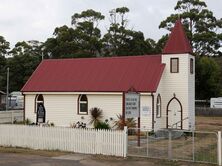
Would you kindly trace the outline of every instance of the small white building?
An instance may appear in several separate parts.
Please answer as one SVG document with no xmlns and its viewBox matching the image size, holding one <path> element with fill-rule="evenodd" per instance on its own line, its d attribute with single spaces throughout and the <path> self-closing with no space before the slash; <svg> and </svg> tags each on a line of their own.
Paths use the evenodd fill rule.
<svg viewBox="0 0 222 166">
<path fill-rule="evenodd" d="M 140 102 L 141 128 L 155 129 L 164 128 L 191 129 L 195 127 L 194 98 L 195 94 L 195 58 L 192 54 L 192 49 L 179 19 L 175 25 L 161 55 L 128 56 L 122 57 L 73 59 L 55 59 L 43 60 L 22 89 L 25 100 L 24 106 L 25 118 L 29 118 L 34 122 L 38 122 L 36 111 L 40 105 L 44 117 L 42 122 L 48 121 L 53 123 L 58 126 L 70 126 L 70 124 L 79 121 L 89 124 L 89 110 L 95 106 L 103 110 L 104 119 L 113 120 L 117 119 L 118 114 L 125 116 L 125 94 L 132 89 L 140 94 Z"/>
<path fill-rule="evenodd" d="M 210 108 L 222 108 L 222 97 L 217 97 L 219 98 L 211 98 L 210 101 Z"/>
<path fill-rule="evenodd" d="M 20 91 L 14 91 L 10 93 L 9 96 L 9 100 L 8 98 L 9 102 L 9 108 L 12 109 L 23 109 L 24 105 L 23 106 L 24 102 L 24 97 Z"/>
</svg>

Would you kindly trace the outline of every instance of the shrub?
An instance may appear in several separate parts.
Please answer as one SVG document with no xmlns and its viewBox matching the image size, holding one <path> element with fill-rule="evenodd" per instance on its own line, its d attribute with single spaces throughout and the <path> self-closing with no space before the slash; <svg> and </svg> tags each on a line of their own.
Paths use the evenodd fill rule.
<svg viewBox="0 0 222 166">
<path fill-rule="evenodd" d="M 103 116 L 102 110 L 99 108 L 95 107 L 91 109 L 90 110 L 90 122 L 88 123 L 93 124 L 94 127 L 96 127 L 98 123 L 100 123 Z"/>
<path fill-rule="evenodd" d="M 114 125 L 114 127 L 118 128 L 116 129 L 121 129 L 121 130 L 125 127 L 123 126 L 127 126 L 129 128 L 135 128 L 136 126 L 136 120 L 133 118 L 129 118 L 125 119 L 125 123 L 124 120 L 123 116 L 119 114 L 118 116 L 117 114 L 117 120 L 115 120 Z"/>
<path fill-rule="evenodd" d="M 31 120 L 27 118 L 24 122 L 25 125 L 31 125 L 32 123 L 32 121 Z"/>
<path fill-rule="evenodd" d="M 110 129 L 110 127 L 108 123 L 104 122 L 101 122 L 97 123 L 98 124 L 94 127 L 97 129 Z"/>
</svg>

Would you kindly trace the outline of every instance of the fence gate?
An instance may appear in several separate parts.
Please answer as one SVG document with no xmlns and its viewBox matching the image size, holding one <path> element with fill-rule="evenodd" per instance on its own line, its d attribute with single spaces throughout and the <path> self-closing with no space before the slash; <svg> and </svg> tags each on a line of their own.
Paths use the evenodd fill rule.
<svg viewBox="0 0 222 166">
<path fill-rule="evenodd" d="M 135 128 L 129 128 L 128 131 L 128 156 L 135 156 L 155 158 L 175 160 L 180 160 L 198 162 L 203 162 L 217 164 L 219 160 L 218 156 L 218 136 L 217 132 L 210 132 L 188 131 L 182 130 L 162 129 L 154 132 L 150 132 L 150 130 L 141 129 Z"/>
</svg>

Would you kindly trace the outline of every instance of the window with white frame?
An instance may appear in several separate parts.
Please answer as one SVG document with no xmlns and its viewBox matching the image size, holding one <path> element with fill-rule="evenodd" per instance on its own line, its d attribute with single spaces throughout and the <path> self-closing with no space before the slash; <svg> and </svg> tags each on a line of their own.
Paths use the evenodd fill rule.
<svg viewBox="0 0 222 166">
<path fill-rule="evenodd" d="M 156 104 L 156 117 L 159 118 L 161 117 L 161 98 L 160 94 L 158 94 Z"/>
<path fill-rule="evenodd" d="M 78 114 L 88 114 L 88 103 L 87 96 L 85 95 L 80 95 L 78 101 Z"/>
</svg>

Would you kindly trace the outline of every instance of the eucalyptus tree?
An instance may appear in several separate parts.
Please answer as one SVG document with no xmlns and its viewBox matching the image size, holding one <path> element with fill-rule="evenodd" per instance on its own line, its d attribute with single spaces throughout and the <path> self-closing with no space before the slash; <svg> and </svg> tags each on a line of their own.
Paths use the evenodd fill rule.
<svg viewBox="0 0 222 166">
<path fill-rule="evenodd" d="M 83 11 L 80 13 L 76 13 L 72 16 L 71 23 L 74 27 L 75 32 L 76 36 L 78 42 L 77 42 L 79 49 L 79 50 L 87 52 L 92 55 L 95 56 L 99 54 L 102 46 L 101 37 L 101 32 L 99 28 L 98 29 L 99 22 L 105 19 L 105 16 L 98 12 L 91 9 L 87 9 L 89 10 Z"/>
<path fill-rule="evenodd" d="M 221 69 L 219 65 L 217 63 L 212 57 L 203 56 L 201 57 L 197 57 L 196 69 L 196 98 L 199 99 L 209 99 L 212 97 L 220 97 L 222 94 L 221 75 Z"/>
<path fill-rule="evenodd" d="M 0 36 L 0 56 L 5 56 L 10 48 L 9 45 L 10 47 L 10 43 L 8 41 L 7 42 L 3 36 Z"/>
<path fill-rule="evenodd" d="M 3 92 L 6 88 L 6 60 L 5 56 L 6 56 L 10 47 L 9 48 L 10 44 L 8 41 L 7 42 L 3 36 L 0 36 L 0 90 L 3 90 Z"/>
<path fill-rule="evenodd" d="M 39 57 L 40 60 L 42 56 L 42 45 L 43 43 L 36 40 L 31 40 L 29 41 L 25 41 L 17 42 L 15 45 L 15 46 L 9 53 L 13 55 L 13 56 L 20 55 L 24 55 L 26 54 L 31 56 L 35 56 Z"/>
<path fill-rule="evenodd" d="M 7 59 L 7 65 L 10 69 L 10 82 L 9 87 L 10 85 L 10 91 L 17 91 L 21 90 L 22 86 L 23 86 L 34 71 L 40 62 L 42 58 L 42 52 L 41 48 L 42 44 L 41 42 L 34 40 L 30 40 L 32 41 L 25 41 L 17 42 L 14 47 L 9 53 L 13 55 L 13 56 Z"/>
<path fill-rule="evenodd" d="M 60 27 L 55 28 L 53 35 L 53 37 L 47 39 L 44 43 L 42 48 L 45 56 L 51 58 L 59 58 L 74 57 L 74 55 L 78 50 L 79 49 L 78 44 L 77 46 L 78 41 L 76 37 L 74 29 L 65 25 Z"/>
<path fill-rule="evenodd" d="M 104 35 L 103 40 L 103 51 L 104 56 L 110 56 L 131 55 L 138 55 L 147 54 L 155 52 L 155 48 L 156 44 L 154 40 L 150 39 L 145 39 L 144 35 L 142 32 L 133 30 L 128 28 L 128 22 L 129 22 L 128 18 L 128 14 L 130 10 L 126 7 L 121 7 L 119 8 L 113 9 L 109 12 L 110 14 L 110 27 L 108 28 L 108 32 Z"/>
<path fill-rule="evenodd" d="M 30 55 L 31 54 L 19 54 L 7 59 L 7 67 L 11 68 L 10 69 L 10 81 L 9 85 L 10 87 L 10 91 L 20 91 L 23 86 L 29 78 L 36 68 L 40 62 L 40 61 L 39 57 Z"/>
<path fill-rule="evenodd" d="M 172 14 L 163 21 L 160 24 L 159 28 L 164 28 L 168 30 L 171 30 L 174 25 L 175 21 L 179 18 L 181 19 L 183 24 L 184 24 L 187 34 L 187 35 L 190 40 L 193 47 L 195 53 L 199 55 L 211 55 L 209 56 L 217 55 L 221 55 L 221 51 L 220 49 L 222 46 L 222 18 L 218 19 L 214 16 L 213 12 L 207 9 L 207 5 L 204 1 L 198 0 L 179 0 L 174 8 L 175 12 L 176 13 Z"/>
<path fill-rule="evenodd" d="M 58 58 L 89 57 L 94 57 L 100 54 L 101 46 L 102 48 L 101 36 L 101 32 L 98 26 L 101 20 L 105 18 L 100 12 L 97 12 L 91 9 L 88 9 L 88 10 L 73 14 L 71 18 L 71 24 L 72 26 L 70 27 L 66 25 L 59 27 L 55 28 L 53 35 L 53 37 L 47 39 L 45 43 L 43 45 L 44 54 L 49 57 L 52 58 Z"/>
</svg>

